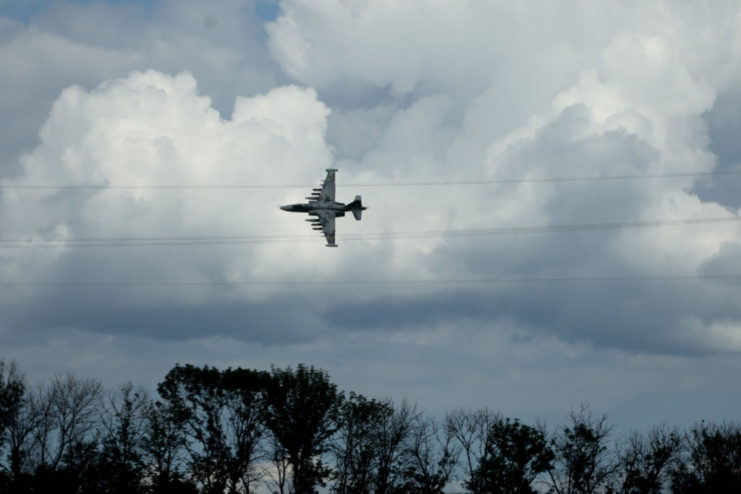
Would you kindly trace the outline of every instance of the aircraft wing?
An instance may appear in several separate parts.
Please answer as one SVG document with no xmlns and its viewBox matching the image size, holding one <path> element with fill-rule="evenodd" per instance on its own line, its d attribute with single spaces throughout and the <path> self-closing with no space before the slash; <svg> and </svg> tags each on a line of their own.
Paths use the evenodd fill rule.
<svg viewBox="0 0 741 494">
<path fill-rule="evenodd" d="M 335 202 L 335 169 L 327 169 L 327 175 L 325 179 L 322 184 L 321 190 L 319 193 L 319 199 L 323 201 Z M 334 221 L 334 216 L 331 220 Z"/>
<path fill-rule="evenodd" d="M 320 221 L 322 229 L 327 241 L 327 246 L 336 247 L 335 240 L 335 216 L 333 212 L 325 211 L 318 211 L 317 215 Z"/>
</svg>

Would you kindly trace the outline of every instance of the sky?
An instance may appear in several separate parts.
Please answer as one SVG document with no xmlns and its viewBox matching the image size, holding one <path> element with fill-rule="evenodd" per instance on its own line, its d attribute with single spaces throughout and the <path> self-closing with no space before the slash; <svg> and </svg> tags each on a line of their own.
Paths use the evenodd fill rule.
<svg viewBox="0 0 741 494">
<path fill-rule="evenodd" d="M 114 386 L 130 380 L 153 388 L 176 363 L 267 369 L 304 363 L 325 369 L 340 389 L 413 402 L 433 414 L 485 406 L 522 419 L 556 422 L 584 403 L 624 429 L 737 419 L 741 403 L 741 194 L 741 6 L 737 1 L 621 2 L 283 0 L 36 1 L 0 0 L 0 358 L 17 361 L 31 383 L 68 371 Z M 337 249 L 328 249 L 300 216 L 279 210 L 279 205 L 298 202 L 324 178 L 326 168 L 337 168 L 337 200 L 347 203 L 360 194 L 368 209 L 359 223 L 350 216 L 337 219 Z"/>
</svg>

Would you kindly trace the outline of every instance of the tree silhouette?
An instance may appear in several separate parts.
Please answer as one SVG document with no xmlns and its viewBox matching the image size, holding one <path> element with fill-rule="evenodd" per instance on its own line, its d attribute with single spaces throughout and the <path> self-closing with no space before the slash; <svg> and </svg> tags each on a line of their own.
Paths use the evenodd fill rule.
<svg viewBox="0 0 741 494">
<path fill-rule="evenodd" d="M 378 441 L 386 417 L 393 413 L 393 405 L 388 401 L 379 401 L 365 398 L 361 395 L 351 392 L 348 398 L 342 405 L 340 411 L 341 427 L 338 431 L 337 436 L 332 443 L 332 451 L 336 460 L 334 492 L 345 494 L 358 494 L 370 492 L 380 464 L 380 458 Z"/>
<path fill-rule="evenodd" d="M 678 429 L 664 426 L 655 426 L 646 434 L 633 433 L 628 439 L 628 443 L 621 453 L 621 460 L 623 481 L 621 491 L 626 494 L 658 494 L 664 491 L 665 485 L 668 481 L 669 470 L 679 459 L 683 445 L 682 437 Z"/>
<path fill-rule="evenodd" d="M 265 424 L 274 436 L 290 467 L 293 484 L 293 491 L 297 494 L 313 494 L 317 485 L 323 485 L 330 472 L 329 468 L 322 463 L 322 454 L 326 452 L 329 446 L 329 440 L 339 427 L 339 414 L 342 398 L 335 385 L 331 383 L 326 372 L 299 364 L 296 370 L 273 368 L 268 382 L 264 415 Z"/>
<path fill-rule="evenodd" d="M 146 468 L 152 494 L 160 494 L 193 493 L 197 492 L 196 486 L 185 480 L 185 462 L 184 455 L 187 439 L 185 435 L 185 422 L 187 417 L 179 410 L 168 402 L 150 402 L 144 413 L 146 418 L 146 426 L 142 440 L 142 448 L 148 461 Z"/>
<path fill-rule="evenodd" d="M 152 401 L 145 391 L 129 383 L 107 394 L 97 380 L 76 378 L 73 374 L 57 375 L 43 385 L 28 389 L 15 364 L 0 363 L 0 493 L 138 494 L 250 494 L 261 483 L 280 494 L 315 494 L 321 485 L 338 494 L 438 494 L 451 487 L 455 469 L 462 464 L 464 486 L 473 494 L 512 493 L 533 494 L 536 481 L 548 484 L 549 494 L 614 493 L 631 494 L 741 492 L 741 425 L 733 423 L 716 424 L 701 422 L 686 432 L 660 425 L 643 434 L 635 432 L 624 442 L 610 443 L 612 428 L 605 416 L 593 416 L 586 405 L 570 413 L 568 423 L 550 432 L 543 426 L 535 428 L 484 409 L 475 411 L 455 410 L 441 423 L 404 401 L 397 407 L 389 400 L 371 399 L 350 391 L 346 398 L 329 379 L 327 372 L 307 366 L 266 371 L 176 365 L 158 386 L 160 401 Z"/>
<path fill-rule="evenodd" d="M 689 458 L 685 461 L 680 463 L 672 472 L 672 491 L 679 494 L 691 494 L 711 492 L 741 492 L 741 426 L 734 424 L 724 424 L 718 425 L 708 424 L 703 421 L 693 427 L 687 436 Z"/>
<path fill-rule="evenodd" d="M 466 487 L 474 494 L 480 494 L 484 492 L 484 477 L 480 475 L 475 475 L 481 461 L 485 457 L 490 428 L 496 421 L 501 420 L 500 414 L 493 412 L 486 408 L 475 410 L 458 409 L 446 415 L 446 426 L 451 432 L 456 441 L 460 444 L 462 451 L 461 455 L 465 461 L 463 468 L 465 469 Z"/>
<path fill-rule="evenodd" d="M 398 408 L 394 408 L 390 402 L 381 411 L 374 441 L 378 457 L 378 464 L 373 482 L 373 492 L 377 494 L 388 494 L 402 491 L 404 464 L 407 444 L 414 424 L 421 416 L 421 412 L 417 410 L 416 405 L 409 405 L 405 400 Z"/>
<path fill-rule="evenodd" d="M 82 379 L 69 373 L 64 375 L 55 375 L 47 387 L 40 388 L 34 398 L 33 410 L 37 420 L 33 439 L 32 458 L 40 477 L 48 478 L 51 484 L 64 481 L 71 475 L 81 474 L 90 462 L 97 437 L 100 414 L 100 401 L 103 389 L 101 383 L 94 379 Z M 75 468 L 66 468 L 73 464 Z"/>
<path fill-rule="evenodd" d="M 102 450 L 100 454 L 100 463 L 99 467 L 102 471 L 103 480 L 108 487 L 106 491 L 114 493 L 135 493 L 139 491 L 146 463 L 143 447 L 147 424 L 146 412 L 150 403 L 146 392 L 142 389 L 136 389 L 130 382 L 120 387 L 118 392 L 109 396 L 104 409 L 101 414 L 101 423 L 103 427 Z"/>
<path fill-rule="evenodd" d="M 262 398 L 267 373 L 241 369 L 221 371 L 211 367 L 198 368 L 190 365 L 182 366 L 176 365 L 167 375 L 158 388 L 160 395 L 169 402 L 174 415 L 182 421 L 187 438 L 185 445 L 190 459 L 189 466 L 191 476 L 202 485 L 204 493 L 235 493 L 241 490 L 250 491 L 250 486 L 256 479 L 255 464 L 263 428 L 259 419 L 262 411 Z"/>
<path fill-rule="evenodd" d="M 409 433 L 404 452 L 404 467 L 402 471 L 404 482 L 402 492 L 416 492 L 422 494 L 439 494 L 449 481 L 457 463 L 460 452 L 460 447 L 453 439 L 453 435 L 449 429 L 440 427 L 434 419 L 419 415 L 413 422 Z"/>
<path fill-rule="evenodd" d="M 19 372 L 15 362 L 7 364 L 0 359 L 0 453 L 4 452 L 7 443 L 9 454 L 10 465 L 7 471 L 0 471 L 0 486 L 9 491 L 20 480 L 21 470 L 25 453 L 23 446 L 32 429 L 26 426 L 26 420 L 29 416 L 24 413 L 25 403 L 25 384 L 23 376 Z"/>
<path fill-rule="evenodd" d="M 608 489 L 617 471 L 619 464 L 616 455 L 609 451 L 607 440 L 612 430 L 612 426 L 608 424 L 606 416 L 594 417 L 586 405 L 582 405 L 579 411 L 572 411 L 569 416 L 571 423 L 561 428 L 551 440 L 551 446 L 555 455 L 553 466 L 548 472 L 551 482 L 551 491 L 557 494 L 590 494 Z"/>
<path fill-rule="evenodd" d="M 554 455 L 548 446 L 544 434 L 537 429 L 521 423 L 516 419 L 514 420 L 498 418 L 491 425 L 487 435 L 485 453 L 466 486 L 474 493 L 501 494 L 532 494 L 536 492 L 531 486 L 539 474 L 550 469 Z"/>
</svg>

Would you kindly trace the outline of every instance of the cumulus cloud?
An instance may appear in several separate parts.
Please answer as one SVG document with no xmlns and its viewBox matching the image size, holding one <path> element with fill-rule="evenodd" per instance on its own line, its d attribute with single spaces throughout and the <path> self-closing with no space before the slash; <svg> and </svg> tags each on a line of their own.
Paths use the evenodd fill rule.
<svg viewBox="0 0 741 494">
<path fill-rule="evenodd" d="M 200 85 L 212 98 L 214 106 L 226 115 L 230 112 L 234 99 L 238 94 L 249 95 L 265 92 L 281 82 L 276 66 L 263 49 L 264 31 L 255 10 L 255 3 L 225 0 L 206 4 L 199 2 L 163 1 L 150 4 L 137 2 L 93 3 L 55 2 L 45 6 L 30 7 L 28 18 L 17 20 L 0 16 L 0 62 L 4 75 L 0 83 L 0 112 L 13 116 L 13 123 L 0 136 L 0 175 L 9 176 L 19 171 L 14 161 L 20 152 L 31 150 L 37 143 L 37 131 L 48 115 L 50 106 L 64 87 L 76 84 L 92 90 L 104 80 L 123 77 L 133 70 L 143 71 L 154 67 L 166 73 L 192 72 L 198 78 Z"/>
<path fill-rule="evenodd" d="M 324 140 L 328 108 L 316 99 L 314 90 L 290 86 L 277 88 L 264 95 L 237 99 L 231 119 L 222 120 L 208 98 L 197 93 L 195 78 L 186 72 L 173 77 L 153 70 L 106 82 L 90 92 L 76 85 L 62 91 L 41 131 L 41 144 L 21 160 L 23 172 L 19 178 L 4 184 L 77 184 L 141 186 L 146 188 L 122 189 L 10 191 L 3 194 L 2 220 L 6 237 L 42 241 L 72 241 L 82 239 L 109 239 L 113 247 L 70 248 L 65 246 L 4 252 L 3 279 L 19 282 L 62 280 L 135 282 L 161 280 L 193 282 L 250 280 L 253 274 L 269 272 L 262 266 L 274 264 L 277 277 L 284 269 L 274 250 L 286 252 L 285 248 L 264 245 L 220 248 L 185 247 L 170 253 L 167 247 L 116 247 L 116 238 L 162 238 L 286 234 L 290 223 L 277 221 L 280 199 L 246 191 L 219 193 L 203 191 L 192 193 L 146 189 L 148 185 L 272 184 L 316 177 L 316 171 L 332 165 L 331 153 Z M 58 303 L 50 303 L 43 316 L 29 318 L 51 324 L 83 324 L 91 329 L 110 327 L 122 330 L 128 325 L 133 332 L 141 322 L 118 323 L 122 314 L 111 317 L 112 312 L 142 310 L 152 318 L 146 328 L 157 326 L 161 310 L 152 312 L 157 302 L 181 304 L 195 296 L 191 292 L 162 297 L 155 294 L 136 294 L 125 291 L 107 298 L 93 293 L 94 304 L 83 304 L 85 293 L 63 295 Z M 227 319 L 225 306 L 212 311 L 223 315 L 208 318 Z M 195 298 L 202 302 L 210 297 L 201 291 Z M 100 321 L 107 311 L 110 324 Z M 220 324 L 215 320 L 201 329 Z"/>
<path fill-rule="evenodd" d="M 284 2 L 281 16 L 269 26 L 271 52 L 291 76 L 316 87 L 330 102 L 346 81 L 368 94 L 385 87 L 396 103 L 380 98 L 375 108 L 341 110 L 330 118 L 330 135 L 346 153 L 347 165 L 372 178 L 488 177 L 501 179 L 702 173 L 715 169 L 716 157 L 708 148 L 708 130 L 703 117 L 737 77 L 738 52 L 734 24 L 738 6 L 656 6 L 645 10 L 628 3 L 599 12 L 580 3 L 536 11 L 497 4 L 443 3 L 433 10 L 388 3 L 333 3 L 320 5 L 298 0 Z M 344 322 L 355 310 L 398 315 L 398 323 L 438 312 L 430 307 L 466 307 L 445 312 L 450 318 L 471 316 L 483 321 L 508 320 L 521 327 L 553 331 L 567 339 L 653 352 L 724 350 L 727 345 L 697 329 L 689 320 L 739 319 L 733 303 L 718 303 L 713 282 L 674 283 L 657 286 L 511 286 L 453 294 L 444 301 L 421 298 L 412 303 L 376 302 L 340 310 Z M 704 264 L 740 235 L 735 222 L 717 225 L 640 229 L 528 236 L 524 238 L 426 241 L 424 246 L 400 246 L 412 253 L 400 263 L 436 277 L 664 276 L 701 274 Z M 702 178 L 685 178 L 576 184 L 526 183 L 487 189 L 428 190 L 407 200 L 396 195 L 381 205 L 379 216 L 407 229 L 484 228 L 496 226 L 554 225 L 734 217 L 736 213 L 721 204 L 699 198 L 693 191 Z M 365 148 L 331 125 L 357 127 L 359 121 L 368 122 L 373 145 Z M 718 28 L 715 36 L 700 36 L 707 21 Z M 415 215 L 394 215 L 398 207 L 415 210 Z M 359 316 L 357 324 L 373 324 L 373 319 Z"/>
</svg>

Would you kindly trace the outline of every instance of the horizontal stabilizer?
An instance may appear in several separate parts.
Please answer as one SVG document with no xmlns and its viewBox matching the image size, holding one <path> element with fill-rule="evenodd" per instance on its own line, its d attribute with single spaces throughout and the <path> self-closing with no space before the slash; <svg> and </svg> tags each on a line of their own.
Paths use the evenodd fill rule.
<svg viewBox="0 0 741 494">
<path fill-rule="evenodd" d="M 357 221 L 361 220 L 362 216 L 362 211 L 368 209 L 362 205 L 362 200 L 360 195 L 357 195 L 353 202 L 349 203 L 345 208 L 346 211 L 352 211 L 353 215 Z"/>
</svg>

